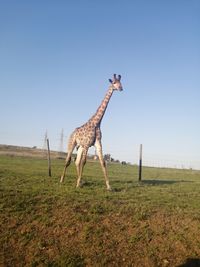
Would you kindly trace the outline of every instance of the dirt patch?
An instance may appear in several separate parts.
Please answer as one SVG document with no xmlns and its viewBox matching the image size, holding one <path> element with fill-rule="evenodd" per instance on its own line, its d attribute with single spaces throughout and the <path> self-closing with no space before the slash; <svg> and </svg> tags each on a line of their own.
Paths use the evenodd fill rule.
<svg viewBox="0 0 200 267">
<path fill-rule="evenodd" d="M 10 217 L 3 221 L 1 229 L 1 234 L 7 232 L 2 245 L 3 249 L 3 266 L 18 266 L 23 262 L 25 266 L 67 266 L 66 263 L 70 266 L 142 266 L 146 267 L 161 266 L 177 266 L 182 264 L 189 258 L 196 258 L 200 257 L 200 225 L 199 221 L 187 216 L 173 213 L 168 213 L 158 210 L 153 212 L 143 219 L 138 220 L 137 214 L 126 214 L 114 212 L 95 215 L 93 211 L 87 207 L 81 207 L 78 210 L 70 207 L 60 207 L 58 206 L 52 209 L 52 213 L 48 215 L 44 213 L 37 214 L 37 218 L 31 221 L 28 217 L 24 216 L 16 218 Z"/>
</svg>

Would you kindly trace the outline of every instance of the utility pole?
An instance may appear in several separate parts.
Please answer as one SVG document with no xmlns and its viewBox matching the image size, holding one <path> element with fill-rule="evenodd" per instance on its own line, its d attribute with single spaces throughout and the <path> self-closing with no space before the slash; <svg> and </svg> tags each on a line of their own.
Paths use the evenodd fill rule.
<svg viewBox="0 0 200 267">
<path fill-rule="evenodd" d="M 60 139 L 59 152 L 63 152 L 64 149 L 63 148 L 64 132 L 64 129 L 62 128 L 61 132 Z"/>
<path fill-rule="evenodd" d="M 47 130 L 46 130 L 44 138 L 43 146 L 43 150 L 46 150 L 47 146 L 47 141 L 48 135 Z"/>
</svg>

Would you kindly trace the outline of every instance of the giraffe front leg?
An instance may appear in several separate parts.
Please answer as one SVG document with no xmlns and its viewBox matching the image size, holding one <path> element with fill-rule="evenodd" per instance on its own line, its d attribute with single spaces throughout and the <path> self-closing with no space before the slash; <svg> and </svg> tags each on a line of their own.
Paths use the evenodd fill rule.
<svg viewBox="0 0 200 267">
<path fill-rule="evenodd" d="M 81 180 L 80 173 L 80 164 L 83 152 L 83 149 L 80 145 L 77 152 L 76 162 L 75 160 L 75 162 L 77 173 L 77 185 L 75 186 L 79 187 L 80 185 L 80 178 Z"/>
<path fill-rule="evenodd" d="M 102 168 L 106 183 L 107 190 L 111 191 L 112 190 L 110 185 L 109 182 L 108 176 L 107 173 L 106 163 L 103 157 L 103 155 L 101 141 L 97 140 L 96 139 L 95 145 L 98 157 L 99 157 L 99 160 Z"/>
</svg>

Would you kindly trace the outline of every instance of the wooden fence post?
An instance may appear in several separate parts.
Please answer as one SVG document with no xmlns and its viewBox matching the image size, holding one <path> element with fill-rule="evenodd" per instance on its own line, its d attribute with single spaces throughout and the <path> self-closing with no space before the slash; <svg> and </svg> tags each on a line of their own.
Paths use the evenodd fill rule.
<svg viewBox="0 0 200 267">
<path fill-rule="evenodd" d="M 142 179 L 142 144 L 140 144 L 140 149 L 139 162 L 139 183 Z"/>
<path fill-rule="evenodd" d="M 47 143 L 48 157 L 48 172 L 50 178 L 51 176 L 51 165 L 50 152 L 49 140 L 47 137 Z"/>
</svg>

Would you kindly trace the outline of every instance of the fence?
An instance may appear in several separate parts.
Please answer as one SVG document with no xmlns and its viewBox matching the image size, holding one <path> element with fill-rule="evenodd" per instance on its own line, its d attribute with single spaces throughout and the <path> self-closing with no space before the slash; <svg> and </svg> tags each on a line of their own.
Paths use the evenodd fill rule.
<svg viewBox="0 0 200 267">
<path fill-rule="evenodd" d="M 151 154 L 145 155 L 145 153 L 143 153 L 142 164 L 144 166 L 155 167 L 162 168 L 166 168 L 185 169 L 189 169 L 200 170 L 200 159 L 199 161 L 195 160 L 183 160 L 185 159 L 180 160 L 177 156 L 177 159 L 175 159 L 173 154 L 170 160 L 169 155 L 166 158 L 163 154 L 162 157 Z M 136 156 L 133 161 L 133 164 L 137 164 L 138 166 L 139 159 L 139 155 L 137 159 Z"/>
<path fill-rule="evenodd" d="M 200 159 L 193 157 L 189 157 L 189 155 L 173 155 L 175 154 L 168 155 L 162 154 L 162 155 L 150 153 L 147 153 L 145 145 L 143 145 L 142 165 L 152 167 L 168 168 L 189 169 L 200 170 Z M 104 154 L 111 154 L 111 157 L 118 161 L 138 165 L 140 160 L 139 158 L 140 150 L 140 144 L 135 144 L 135 147 L 119 148 L 103 147 Z M 63 136 L 63 130 L 61 133 L 61 137 L 53 138 L 49 138 L 52 151 L 57 151 L 66 152 L 67 142 L 67 137 Z M 44 148 L 44 143 L 46 146 L 47 133 L 45 133 L 45 136 L 39 138 L 32 141 L 32 145 L 27 145 L 21 140 L 19 140 L 18 144 L 10 144 L 13 145 L 17 145 L 22 146 Z M 90 148 L 89 153 L 95 155 L 95 150 Z M 26 141 L 29 144 L 30 140 Z M 65 139 L 63 143 L 63 138 Z"/>
</svg>

